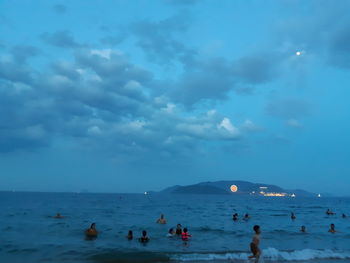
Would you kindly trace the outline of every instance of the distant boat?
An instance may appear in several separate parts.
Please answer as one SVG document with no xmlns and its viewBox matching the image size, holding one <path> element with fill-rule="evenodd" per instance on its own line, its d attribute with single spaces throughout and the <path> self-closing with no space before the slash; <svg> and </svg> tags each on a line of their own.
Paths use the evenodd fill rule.
<svg viewBox="0 0 350 263">
<path fill-rule="evenodd" d="M 320 198 L 321 196 L 321 194 L 318 194 L 317 197 Z"/>
<path fill-rule="evenodd" d="M 294 193 L 290 196 L 292 197 L 296 197 L 296 195 Z"/>
</svg>

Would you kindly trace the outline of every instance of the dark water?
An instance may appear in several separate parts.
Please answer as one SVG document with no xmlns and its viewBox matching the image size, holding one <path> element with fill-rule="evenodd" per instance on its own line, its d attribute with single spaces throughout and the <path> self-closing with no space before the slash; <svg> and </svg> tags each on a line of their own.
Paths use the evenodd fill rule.
<svg viewBox="0 0 350 263">
<path fill-rule="evenodd" d="M 261 225 L 262 231 L 261 247 L 263 251 L 263 262 L 306 261 L 315 262 L 320 259 L 332 261 L 350 262 L 350 218 L 342 219 L 341 213 L 350 214 L 350 199 L 342 198 L 297 198 L 245 197 L 213 195 L 149 195 L 127 194 L 87 194 L 65 193 L 9 193 L 1 192 L 0 197 L 0 262 L 70 262 L 74 263 L 89 262 L 142 262 L 230 260 L 234 262 L 247 262 L 253 226 L 257 224 Z M 169 227 L 175 227 L 178 222 L 189 229 L 192 239 L 185 244 L 180 238 L 166 238 Z M 136 237 L 140 236 L 143 229 L 147 230 L 151 240 L 146 246 L 141 244 L 136 240 L 128 241 L 125 237 L 129 229 L 133 230 Z M 96 240 L 85 240 L 84 231 L 92 222 L 96 222 L 97 228 L 100 234 Z M 247 221 L 232 222 L 232 215 L 235 211 L 239 214 L 249 213 L 252 218 Z M 162 225 L 154 223 L 162 212 L 169 223 Z M 334 223 L 339 232 L 334 234 L 328 233 L 329 223 Z M 338 213 L 333 216 L 328 216 L 324 213 L 328 207 Z M 60 219 L 52 218 L 58 211 L 66 218 Z M 300 225 L 305 225 L 308 233 L 299 233 Z M 298 218 L 292 222 L 289 216 L 292 210 Z"/>
</svg>

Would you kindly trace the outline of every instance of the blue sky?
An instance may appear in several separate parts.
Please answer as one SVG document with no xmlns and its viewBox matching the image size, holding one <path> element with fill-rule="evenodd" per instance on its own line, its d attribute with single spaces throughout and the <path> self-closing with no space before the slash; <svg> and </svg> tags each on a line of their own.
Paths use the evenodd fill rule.
<svg viewBox="0 0 350 263">
<path fill-rule="evenodd" d="M 62 191 L 137 192 L 160 189 L 175 184 L 185 185 L 202 181 L 231 180 L 235 179 L 276 184 L 286 188 L 303 188 L 311 191 L 347 194 L 350 181 L 350 107 L 350 17 L 346 14 L 350 7 L 349 1 L 308 1 L 286 0 L 277 1 L 153 0 L 86 1 L 2 0 L 0 5 L 0 152 L 1 190 Z"/>
</svg>

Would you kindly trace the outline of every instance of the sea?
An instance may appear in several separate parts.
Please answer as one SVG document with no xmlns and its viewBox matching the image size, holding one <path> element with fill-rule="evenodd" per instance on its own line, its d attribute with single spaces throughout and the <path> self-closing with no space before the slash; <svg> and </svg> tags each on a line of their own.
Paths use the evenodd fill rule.
<svg viewBox="0 0 350 263">
<path fill-rule="evenodd" d="M 350 262 L 350 217 L 342 218 L 342 214 L 350 215 L 350 198 L 320 198 L 244 196 L 232 195 L 134 194 L 52 193 L 16 192 L 0 192 L 0 263 L 37 263 L 41 262 L 54 263 L 102 263 L 125 262 L 255 262 L 247 259 L 250 254 L 249 247 L 253 234 L 253 226 L 257 224 L 261 227 L 261 242 L 262 256 L 259 262 L 308 262 L 327 263 Z M 169 229 L 180 223 L 193 236 L 186 243 L 177 237 L 170 238 L 166 236 Z M 94 221 L 99 232 L 98 238 L 91 240 L 85 239 L 84 232 Z M 150 241 L 145 244 L 139 243 L 138 238 L 143 230 L 147 231 Z M 163 213 L 168 223 L 162 226 L 155 222 Z M 333 234 L 328 232 L 330 223 L 335 223 L 337 232 Z M 132 230 L 135 238 L 129 242 L 126 237 L 128 230 Z M 235 222 L 231 219 L 233 213 L 239 213 L 239 220 Z M 328 208 L 335 212 L 335 215 L 325 215 Z M 301 225 L 306 225 L 306 233 L 300 233 Z M 250 215 L 250 220 L 242 220 L 245 213 Z M 58 213 L 65 217 L 61 219 L 53 218 Z M 291 212 L 295 213 L 296 219 L 292 220 L 290 216 Z"/>
</svg>

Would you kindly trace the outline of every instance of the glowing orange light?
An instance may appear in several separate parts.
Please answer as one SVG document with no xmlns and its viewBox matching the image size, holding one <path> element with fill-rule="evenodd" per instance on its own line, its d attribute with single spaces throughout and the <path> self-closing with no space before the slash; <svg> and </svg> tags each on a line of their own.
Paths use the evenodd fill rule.
<svg viewBox="0 0 350 263">
<path fill-rule="evenodd" d="M 238 187 L 235 185 L 231 185 L 230 189 L 232 193 L 233 192 L 237 192 L 238 191 Z"/>
</svg>

